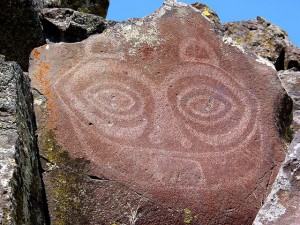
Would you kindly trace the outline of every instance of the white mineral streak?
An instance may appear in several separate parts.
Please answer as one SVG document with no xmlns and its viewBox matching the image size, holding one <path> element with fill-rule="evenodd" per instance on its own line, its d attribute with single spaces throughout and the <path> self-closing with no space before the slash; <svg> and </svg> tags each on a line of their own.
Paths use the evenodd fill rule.
<svg viewBox="0 0 300 225">
<path fill-rule="evenodd" d="M 228 36 L 224 36 L 223 38 L 223 42 L 231 46 L 238 48 L 242 53 L 246 54 L 246 53 L 245 49 L 230 37 Z M 260 63 L 268 66 L 274 70 L 276 70 L 274 65 L 269 61 L 265 59 L 258 55 L 256 55 L 256 61 Z"/>
<path fill-rule="evenodd" d="M 223 37 L 223 42 L 229 45 L 237 48 L 243 53 L 245 53 L 245 51 L 243 47 L 236 42 L 230 37 L 226 36 Z"/>
<path fill-rule="evenodd" d="M 268 60 L 265 59 L 258 55 L 256 55 L 257 57 L 256 61 L 263 64 L 268 66 L 275 70 L 276 70 L 275 66 Z"/>
</svg>

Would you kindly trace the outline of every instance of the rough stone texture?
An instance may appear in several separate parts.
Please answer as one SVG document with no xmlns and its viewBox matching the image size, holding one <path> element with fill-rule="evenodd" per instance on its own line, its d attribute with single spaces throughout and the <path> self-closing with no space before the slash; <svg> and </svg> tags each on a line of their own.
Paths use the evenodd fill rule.
<svg viewBox="0 0 300 225">
<path fill-rule="evenodd" d="M 300 49 L 298 48 L 294 45 L 291 45 L 287 47 L 285 61 L 285 69 L 287 69 L 296 68 L 299 72 L 300 68 Z"/>
<path fill-rule="evenodd" d="M 0 63 L 0 156 L 0 191 L 1 195 L 0 200 L 0 224 L 23 224 L 27 225 L 36 224 L 46 224 L 45 205 L 44 207 L 41 179 L 39 172 L 39 168 L 35 132 L 35 120 L 33 112 L 33 100 L 30 91 L 29 78 L 25 76 L 17 64 L 12 63 Z"/>
<path fill-rule="evenodd" d="M 296 225 L 300 224 L 300 131 L 296 135 L 287 152 L 286 158 L 280 169 L 278 174 L 276 180 L 273 185 L 272 190 L 265 203 L 260 210 L 253 224 L 254 225 Z"/>
<path fill-rule="evenodd" d="M 104 20 L 102 17 L 90 14 L 83 13 L 79 12 L 69 9 L 62 8 L 48 9 L 44 8 L 42 12 L 43 19 L 42 20 L 45 37 L 48 41 L 53 42 L 76 42 L 81 41 L 93 34 L 102 33 L 107 27 L 115 24 L 115 22 L 111 21 Z"/>
<path fill-rule="evenodd" d="M 149 225 L 154 224 L 219 224 L 244 225 L 251 224 L 275 177 L 280 163 L 284 158 L 283 144 L 284 126 L 280 119 L 291 111 L 286 108 L 290 101 L 280 84 L 275 70 L 253 54 L 246 54 L 236 47 L 225 44 L 216 35 L 209 22 L 194 7 L 171 1 L 150 16 L 120 23 L 102 33 L 79 43 L 69 44 L 63 43 L 46 45 L 33 51 L 31 57 L 30 75 L 35 89 L 35 109 L 38 121 L 39 146 L 41 150 L 45 172 L 43 177 L 48 198 L 51 224 L 135 224 Z"/>
<path fill-rule="evenodd" d="M 44 4 L 44 7 L 55 8 L 70 8 L 81 12 L 93 14 L 106 18 L 107 12 L 107 11 L 109 7 L 110 0 L 42 0 Z"/>
<path fill-rule="evenodd" d="M 294 67 L 300 68 L 300 49 L 295 46 L 289 39 L 285 31 L 262 18 L 263 17 L 258 17 L 253 20 L 234 22 L 227 23 L 223 24 L 225 30 L 224 34 L 230 37 L 239 44 L 245 49 L 252 51 L 264 58 L 265 58 L 272 62 L 275 66 L 277 70 L 281 70 L 288 69 Z"/>
<path fill-rule="evenodd" d="M 290 97 L 292 98 L 293 102 L 293 129 L 294 131 L 298 131 L 300 127 L 300 72 L 296 70 L 295 69 L 291 69 L 283 71 L 278 71 L 278 75 L 281 80 L 283 86 L 286 90 Z"/>
<path fill-rule="evenodd" d="M 6 1 L 2 0 L 4 1 L 0 1 L 0 54 L 6 55 L 6 60 L 13 61 L 17 61 L 21 66 L 24 71 L 28 71 L 29 56 L 32 49 L 45 43 L 41 24 L 39 20 L 38 12 L 40 5 L 40 0 L 12 0 Z"/>
<path fill-rule="evenodd" d="M 191 5 L 193 6 L 201 11 L 203 16 L 207 17 L 212 24 L 216 29 L 216 31 L 221 32 L 225 31 L 216 12 L 211 9 L 206 5 L 201 3 L 196 2 Z"/>
<path fill-rule="evenodd" d="M 4 63 L 5 61 L 5 56 L 4 55 L 0 55 L 0 63 Z"/>
</svg>

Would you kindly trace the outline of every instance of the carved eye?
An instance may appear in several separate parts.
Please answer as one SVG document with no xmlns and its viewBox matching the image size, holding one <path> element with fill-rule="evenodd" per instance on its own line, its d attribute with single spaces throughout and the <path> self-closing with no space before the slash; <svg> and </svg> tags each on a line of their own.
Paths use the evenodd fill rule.
<svg viewBox="0 0 300 225">
<path fill-rule="evenodd" d="M 93 105 L 103 114 L 108 117 L 125 120 L 129 120 L 140 116 L 144 111 L 145 100 L 141 94 L 132 87 L 123 79 L 123 82 L 119 81 L 112 80 L 108 80 L 102 81 L 98 84 L 86 89 L 83 93 L 86 99 L 89 103 Z"/>
<path fill-rule="evenodd" d="M 72 114 L 76 119 L 85 124 L 93 124 L 93 130 L 97 129 L 99 134 L 119 142 L 121 140 L 124 144 L 127 140 L 130 145 L 133 140 L 140 138 L 144 132 L 149 120 L 149 114 L 153 108 L 153 100 L 149 90 L 137 74 L 132 71 L 124 71 L 116 69 L 113 65 L 108 66 L 104 66 L 98 63 L 93 64 L 88 63 L 71 72 L 61 80 L 57 88 L 58 94 L 61 98 L 66 108 L 72 112 Z M 72 83 L 65 88 L 63 84 L 65 82 Z M 113 72 L 110 68 L 114 68 Z"/>
<path fill-rule="evenodd" d="M 194 76 L 194 81 L 192 85 L 188 87 L 184 86 L 182 90 L 177 95 L 177 99 L 176 104 L 178 109 L 185 117 L 196 123 L 206 124 L 206 120 L 210 120 L 214 119 L 215 121 L 222 117 L 226 116 L 226 113 L 229 112 L 232 106 L 232 99 L 227 96 L 212 89 L 212 87 L 202 85 L 200 86 L 195 85 L 195 78 Z M 189 83 L 183 80 L 177 82 L 182 82 L 185 85 Z"/>
<path fill-rule="evenodd" d="M 193 138 L 205 144 L 213 146 L 222 146 L 229 145 L 233 147 L 243 144 L 243 140 L 248 141 L 255 133 L 257 118 L 256 120 L 258 106 L 257 101 L 252 95 L 245 90 L 241 84 L 240 84 L 224 71 L 214 66 L 203 64 L 201 65 L 182 68 L 175 72 L 171 77 L 168 93 L 168 100 L 173 103 L 173 114 L 181 124 L 182 129 L 187 130 Z"/>
</svg>

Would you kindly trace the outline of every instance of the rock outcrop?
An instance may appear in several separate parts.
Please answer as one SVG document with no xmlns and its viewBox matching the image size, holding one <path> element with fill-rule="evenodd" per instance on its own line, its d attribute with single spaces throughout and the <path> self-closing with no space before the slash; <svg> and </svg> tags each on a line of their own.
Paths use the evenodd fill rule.
<svg viewBox="0 0 300 225">
<path fill-rule="evenodd" d="M 47 224 L 47 217 L 46 202 L 44 197 L 39 167 L 39 158 L 37 150 L 37 143 L 35 133 L 36 128 L 32 102 L 33 98 L 30 92 L 30 87 L 29 78 L 24 74 L 16 63 L 10 62 L 0 62 L 0 155 L 0 191 L 1 195 L 0 200 L 0 224 L 8 225 L 13 224 Z"/>
<path fill-rule="evenodd" d="M 33 48 L 37 47 L 45 43 L 44 36 L 42 31 L 42 27 L 39 18 L 39 14 L 40 0 L 12 0 L 8 1 L 0 1 L 0 54 L 6 55 L 6 60 L 12 61 L 16 61 L 21 66 L 24 71 L 28 71 L 29 56 Z"/>
<path fill-rule="evenodd" d="M 290 97 L 292 98 L 293 102 L 293 130 L 297 132 L 300 128 L 300 78 L 300 71 L 294 68 L 294 69 L 285 70 L 281 71 L 278 72 L 278 75 L 281 80 L 283 86 L 286 90 Z"/>
<path fill-rule="evenodd" d="M 80 12 L 69 9 L 64 8 L 60 8 L 48 9 L 46 8 L 42 10 L 42 21 L 44 34 L 47 41 L 54 42 L 76 42 L 81 41 L 89 37 L 90 35 L 98 33 L 102 33 L 106 28 L 115 24 L 115 22 L 106 20 L 99 16 L 94 15 Z"/>
<path fill-rule="evenodd" d="M 217 13 L 207 6 L 207 5 L 200 3 L 196 2 L 198 3 L 193 3 L 192 6 L 193 6 L 201 11 L 203 16 L 206 16 L 204 17 L 208 18 L 212 25 L 219 34 L 220 32 L 223 36 L 223 33 L 224 29 L 218 16 Z"/>
<path fill-rule="evenodd" d="M 49 8 L 70 8 L 80 12 L 93 14 L 106 18 L 107 12 L 107 11 L 109 7 L 110 0 L 42 0 L 43 2 L 44 7 Z"/>
<path fill-rule="evenodd" d="M 277 70 L 282 70 L 289 69 L 293 67 L 300 69 L 300 49 L 295 46 L 289 39 L 285 31 L 271 23 L 261 17 L 257 17 L 257 18 L 253 20 L 234 22 L 227 23 L 223 24 L 224 30 L 225 30 L 224 35 L 230 37 L 245 49 L 252 51 L 264 58 L 267 59 L 274 64 Z"/>
<path fill-rule="evenodd" d="M 215 33 L 208 21 L 192 6 L 169 1 L 155 13 L 142 19 L 135 19 L 120 23 L 102 33 L 79 43 L 68 44 L 64 43 L 46 45 L 34 50 L 31 56 L 30 76 L 35 89 L 35 109 L 38 121 L 39 147 L 43 159 L 44 179 L 52 224 L 132 224 L 136 222 L 143 225 L 158 224 L 251 224 L 274 179 L 284 156 L 283 140 L 280 136 L 282 111 L 288 114 L 286 106 L 290 102 L 278 79 L 275 70 L 254 54 L 242 52 L 239 48 L 225 44 Z"/>
<path fill-rule="evenodd" d="M 300 223 L 300 132 L 298 132 L 295 138 L 291 144 L 287 152 L 285 161 L 283 163 L 281 168 L 273 185 L 271 193 L 268 197 L 265 203 L 260 210 L 253 224 L 254 225 L 296 225 Z"/>
</svg>

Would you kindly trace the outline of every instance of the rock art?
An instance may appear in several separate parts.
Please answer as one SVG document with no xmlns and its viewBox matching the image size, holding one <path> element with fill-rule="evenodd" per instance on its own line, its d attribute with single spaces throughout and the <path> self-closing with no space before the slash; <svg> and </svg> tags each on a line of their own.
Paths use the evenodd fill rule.
<svg viewBox="0 0 300 225">
<path fill-rule="evenodd" d="M 33 111 L 32 96 L 30 90 L 29 80 L 28 76 L 24 75 L 18 64 L 14 62 L 0 62 L 0 156 L 0 224 L 6 225 L 17 224 L 46 224 L 46 213 L 45 202 L 39 170 L 37 147 L 37 142 L 35 134 L 35 128 L 36 128 Z"/>
<path fill-rule="evenodd" d="M 253 54 L 245 54 L 238 48 L 224 43 L 215 33 L 208 20 L 194 7 L 173 1 L 167 3 L 153 14 L 141 19 L 134 19 L 119 23 L 101 34 L 93 36 L 82 42 L 70 44 L 64 43 L 44 45 L 31 53 L 30 74 L 35 91 L 35 110 L 38 122 L 39 146 L 44 160 L 44 179 L 52 224 L 130 224 L 133 220 L 140 224 L 252 224 L 258 209 L 268 193 L 284 156 L 283 138 L 280 134 L 280 117 L 289 99 L 282 87 L 274 69 L 266 65 Z"/>
<path fill-rule="evenodd" d="M 290 225 L 295 225 L 300 224 L 300 131 L 295 136 L 295 138 L 291 144 L 287 152 L 286 158 L 282 165 L 278 174 L 276 180 L 273 185 L 272 190 L 265 203 L 260 210 L 253 224 L 254 225 L 281 225 L 285 224 Z"/>
<path fill-rule="evenodd" d="M 106 20 L 99 16 L 94 15 L 80 12 L 69 9 L 63 8 L 53 8 L 49 9 L 45 7 L 41 12 L 43 17 L 42 21 L 44 34 L 47 41 L 52 42 L 76 42 L 81 41 L 93 34 L 102 33 L 107 27 L 115 24 L 116 22 Z"/>
</svg>

